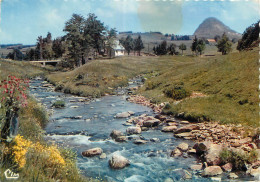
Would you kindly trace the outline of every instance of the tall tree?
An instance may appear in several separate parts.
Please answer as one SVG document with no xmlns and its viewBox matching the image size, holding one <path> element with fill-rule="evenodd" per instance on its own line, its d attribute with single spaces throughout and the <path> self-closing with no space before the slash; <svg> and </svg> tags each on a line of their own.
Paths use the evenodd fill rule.
<svg viewBox="0 0 260 182">
<path fill-rule="evenodd" d="M 52 50 L 54 54 L 55 59 L 56 58 L 58 58 L 62 57 L 62 56 L 65 52 L 65 42 L 61 40 L 63 39 L 61 38 L 56 38 L 58 39 L 54 39 L 53 42 L 52 46 Z"/>
<path fill-rule="evenodd" d="M 242 39 L 238 41 L 237 50 L 241 51 L 251 47 L 251 46 L 255 41 L 259 40 L 259 27 L 260 19 L 257 23 L 250 25 L 252 26 L 247 27 L 245 31 L 243 32 Z"/>
<path fill-rule="evenodd" d="M 124 41 L 124 39 L 120 40 L 121 43 L 127 52 L 129 56 L 130 53 L 132 49 L 133 50 L 134 45 L 133 44 L 133 39 L 129 34 Z"/>
<path fill-rule="evenodd" d="M 168 46 L 168 51 L 170 55 L 172 55 L 176 54 L 176 45 L 172 43 L 173 44 L 170 44 L 169 48 Z"/>
<path fill-rule="evenodd" d="M 179 45 L 179 49 L 182 51 L 182 55 L 183 55 L 183 51 L 186 50 L 186 45 L 183 43 Z"/>
<path fill-rule="evenodd" d="M 41 60 L 43 60 L 43 48 L 44 44 L 43 37 L 41 36 L 39 36 L 37 40 L 37 45 L 36 49 L 38 56 L 37 57 Z"/>
<path fill-rule="evenodd" d="M 134 50 L 137 51 L 139 56 L 142 55 L 140 54 L 142 49 L 144 49 L 144 47 L 140 34 L 137 39 L 134 40 Z"/>
<path fill-rule="evenodd" d="M 91 45 L 96 51 L 96 53 L 100 53 L 101 49 L 104 44 L 103 45 L 105 34 L 105 28 L 104 23 L 97 19 L 97 16 L 94 14 L 90 13 L 88 16 L 87 21 L 86 19 L 85 30 L 84 35 L 90 37 L 91 37 L 91 41 L 90 39 Z"/>
<path fill-rule="evenodd" d="M 46 38 L 43 39 L 43 58 L 46 59 L 52 59 L 54 55 L 52 48 L 52 36 L 50 32 L 48 32 Z"/>
<path fill-rule="evenodd" d="M 192 42 L 191 48 L 192 52 L 195 52 L 197 56 L 197 52 L 198 40 L 196 36 L 195 37 L 193 40 L 193 44 Z"/>
<path fill-rule="evenodd" d="M 218 42 L 216 46 L 217 46 L 218 50 L 218 52 L 221 52 L 223 56 L 224 55 L 225 55 L 229 53 L 230 51 L 231 53 L 232 47 L 232 43 L 226 35 L 225 32 L 222 36 L 222 37 Z"/>
<path fill-rule="evenodd" d="M 202 53 L 205 49 L 205 43 L 201 38 L 198 42 L 197 46 L 196 50 L 197 48 L 197 52 L 201 53 L 199 54 L 202 55 Z"/>
<path fill-rule="evenodd" d="M 81 66 L 82 64 L 82 58 L 84 54 L 84 30 L 85 20 L 83 16 L 77 14 L 73 14 L 70 20 L 68 20 L 65 24 L 65 26 L 64 31 L 67 32 L 66 39 L 67 37 L 68 49 L 69 53 L 68 55 L 71 60 L 72 58 L 72 64 L 75 66 Z"/>
<path fill-rule="evenodd" d="M 113 49 L 116 45 L 116 42 L 117 32 L 115 28 L 111 28 L 110 30 L 107 30 L 106 41 L 106 46 L 110 47 L 109 48 L 110 51 L 112 47 Z M 113 54 L 109 53 L 110 58 L 113 56 L 111 55 Z"/>
</svg>

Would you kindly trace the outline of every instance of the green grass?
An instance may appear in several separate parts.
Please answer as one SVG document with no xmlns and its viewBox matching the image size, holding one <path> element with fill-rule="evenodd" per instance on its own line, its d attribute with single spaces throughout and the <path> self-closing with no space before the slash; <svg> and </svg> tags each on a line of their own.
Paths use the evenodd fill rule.
<svg viewBox="0 0 260 182">
<path fill-rule="evenodd" d="M 64 108 L 65 106 L 65 101 L 61 100 L 59 100 L 55 101 L 52 105 L 52 107 L 59 108 Z"/>
</svg>

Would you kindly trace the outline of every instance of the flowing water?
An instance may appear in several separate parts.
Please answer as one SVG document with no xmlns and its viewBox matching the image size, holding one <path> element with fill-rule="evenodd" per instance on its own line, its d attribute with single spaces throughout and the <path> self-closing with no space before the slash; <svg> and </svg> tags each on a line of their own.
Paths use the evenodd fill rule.
<svg viewBox="0 0 260 182">
<path fill-rule="evenodd" d="M 128 126 L 123 125 L 127 119 L 126 118 L 118 119 L 113 117 L 118 113 L 128 111 L 134 111 L 136 116 L 143 114 L 154 115 L 155 113 L 148 107 L 132 103 L 126 101 L 126 95 L 123 94 L 124 90 L 118 91 L 123 95 L 111 96 L 107 96 L 97 99 L 81 102 L 77 101 L 83 98 L 53 91 L 51 88 L 42 87 L 42 80 L 32 80 L 30 88 L 31 94 L 44 105 L 48 110 L 54 112 L 50 117 L 50 121 L 45 129 L 47 134 L 46 139 L 51 142 L 54 142 L 65 147 L 69 147 L 78 153 L 77 161 L 77 165 L 84 175 L 95 178 L 98 177 L 107 181 L 143 182 L 164 181 L 168 178 L 178 181 L 183 177 L 180 169 L 185 169 L 193 173 L 189 169 L 190 164 L 196 164 L 197 159 L 193 156 L 174 158 L 170 157 L 170 152 L 180 143 L 185 141 L 175 138 L 172 133 L 162 133 L 159 128 L 152 129 L 142 132 L 141 136 L 133 135 L 129 137 L 127 142 L 121 143 L 116 142 L 109 137 L 111 131 L 115 129 L 124 132 Z M 129 159 L 131 163 L 130 166 L 120 170 L 114 170 L 109 167 L 108 162 L 113 153 L 117 153 Z M 81 152 L 94 147 L 100 147 L 107 156 L 104 160 L 97 157 L 87 158 L 82 156 Z M 53 102 L 60 99 L 65 101 L 66 107 L 62 109 L 52 109 L 51 106 Z M 143 138 L 149 142 L 141 146 L 133 143 L 133 138 Z M 209 178 L 203 178 L 198 175 L 193 174 L 193 178 L 187 181 L 213 181 Z M 158 138 L 160 142 L 151 142 L 150 138 Z M 194 142 L 185 140 L 191 147 Z"/>
</svg>

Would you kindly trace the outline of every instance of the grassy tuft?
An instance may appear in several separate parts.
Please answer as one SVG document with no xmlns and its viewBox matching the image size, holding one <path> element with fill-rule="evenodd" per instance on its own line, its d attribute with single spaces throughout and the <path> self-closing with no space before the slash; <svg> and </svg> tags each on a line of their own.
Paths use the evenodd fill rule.
<svg viewBox="0 0 260 182">
<path fill-rule="evenodd" d="M 65 106 L 65 101 L 61 100 L 59 100 L 55 101 L 52 105 L 52 107 L 59 108 L 64 108 Z"/>
</svg>

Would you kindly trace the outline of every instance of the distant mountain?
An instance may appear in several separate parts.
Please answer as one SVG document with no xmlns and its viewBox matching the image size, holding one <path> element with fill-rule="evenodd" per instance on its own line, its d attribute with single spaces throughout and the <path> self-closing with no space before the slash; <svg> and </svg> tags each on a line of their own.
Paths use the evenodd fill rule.
<svg viewBox="0 0 260 182">
<path fill-rule="evenodd" d="M 211 17 L 206 19 L 205 19 L 199 26 L 194 33 L 198 38 L 203 38 L 201 37 L 208 38 L 213 38 L 217 35 L 222 36 L 223 33 L 225 32 L 227 36 L 231 39 L 236 38 L 236 39 L 240 39 L 241 38 L 241 34 L 240 34 L 235 31 L 231 29 L 219 20 L 213 17 Z"/>
</svg>

